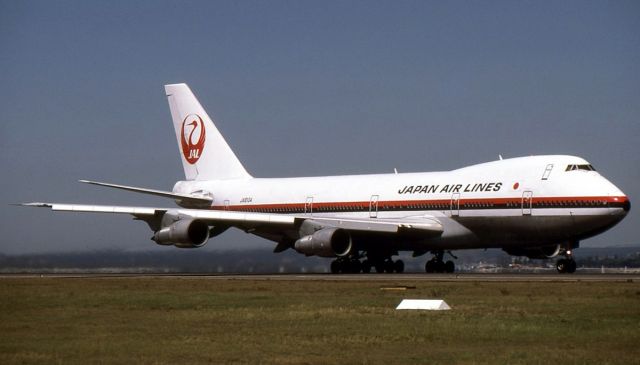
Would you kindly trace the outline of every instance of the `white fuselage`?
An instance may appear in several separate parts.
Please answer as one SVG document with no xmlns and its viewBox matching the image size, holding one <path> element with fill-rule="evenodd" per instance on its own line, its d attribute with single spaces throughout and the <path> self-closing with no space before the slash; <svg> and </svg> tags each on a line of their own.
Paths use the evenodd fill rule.
<svg viewBox="0 0 640 365">
<path fill-rule="evenodd" d="M 445 227 L 443 235 L 437 238 L 416 240 L 389 238 L 400 249 L 416 250 L 485 247 L 536 246 L 566 242 L 576 242 L 610 228 L 625 216 L 629 208 L 629 201 L 623 192 L 595 171 L 577 169 L 566 171 L 569 166 L 590 166 L 587 161 L 578 157 L 553 155 L 515 158 L 490 162 L 444 172 L 288 178 L 256 178 L 207 181 L 180 181 L 175 186 L 173 192 L 187 194 L 197 191 L 211 193 L 214 198 L 211 209 L 320 216 L 382 219 L 436 217 Z M 383 237 L 369 237 L 365 235 L 356 239 L 390 243 Z"/>
</svg>

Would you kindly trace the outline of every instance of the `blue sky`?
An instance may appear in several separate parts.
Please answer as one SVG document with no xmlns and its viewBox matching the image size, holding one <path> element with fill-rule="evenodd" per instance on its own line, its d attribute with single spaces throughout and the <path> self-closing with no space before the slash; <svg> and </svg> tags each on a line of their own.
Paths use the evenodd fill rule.
<svg viewBox="0 0 640 365">
<path fill-rule="evenodd" d="M 0 1 L 0 159 L 3 187 L 0 192 L 0 253 L 94 250 L 109 248 L 125 250 L 170 249 L 153 245 L 146 225 L 120 216 L 56 214 L 43 210 L 9 207 L 7 203 L 38 200 L 45 201 L 166 206 L 165 200 L 78 184 L 75 180 L 85 178 L 168 190 L 183 175 L 162 85 L 187 81 L 251 174 L 262 177 L 405 171 L 446 170 L 493 159 L 538 154 L 572 154 L 584 157 L 635 201 L 640 197 L 640 4 L 636 1 L 550 1 L 534 2 L 512 1 L 315 1 L 186 1 Z M 604 235 L 585 241 L 585 245 L 638 244 L 638 214 L 634 208 L 625 221 Z M 236 248 L 271 244 L 244 234 L 231 232 L 210 241 L 205 249 Z"/>
</svg>

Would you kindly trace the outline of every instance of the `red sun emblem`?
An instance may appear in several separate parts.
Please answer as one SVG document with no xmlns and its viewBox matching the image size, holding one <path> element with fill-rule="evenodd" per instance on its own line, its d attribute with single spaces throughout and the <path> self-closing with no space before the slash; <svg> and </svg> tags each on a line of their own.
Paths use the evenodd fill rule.
<svg viewBox="0 0 640 365">
<path fill-rule="evenodd" d="M 183 154 L 188 163 L 195 164 L 199 159 L 202 154 L 205 142 L 206 132 L 203 120 L 198 114 L 191 114 L 186 116 L 182 123 L 181 132 L 181 145 Z"/>
</svg>

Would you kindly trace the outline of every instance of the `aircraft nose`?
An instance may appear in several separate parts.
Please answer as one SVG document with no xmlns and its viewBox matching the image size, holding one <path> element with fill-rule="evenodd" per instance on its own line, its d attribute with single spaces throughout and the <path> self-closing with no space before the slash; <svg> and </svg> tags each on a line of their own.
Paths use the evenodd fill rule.
<svg viewBox="0 0 640 365">
<path fill-rule="evenodd" d="M 631 204 L 629 199 L 625 195 L 625 202 L 624 200 L 622 207 L 623 209 L 627 214 L 630 210 Z"/>
<path fill-rule="evenodd" d="M 630 210 L 631 206 L 630 200 L 629 199 L 626 195 L 622 194 L 620 195 L 615 197 L 614 196 L 610 206 L 612 208 L 617 208 L 617 212 L 621 218 L 626 216 Z"/>
<path fill-rule="evenodd" d="M 614 208 L 618 208 L 618 212 L 620 213 L 622 217 L 626 216 L 629 211 L 630 211 L 631 205 L 629 197 L 620 189 L 609 181 L 608 182 L 607 194 L 608 192 L 609 197 L 613 198 L 610 207 Z"/>
</svg>

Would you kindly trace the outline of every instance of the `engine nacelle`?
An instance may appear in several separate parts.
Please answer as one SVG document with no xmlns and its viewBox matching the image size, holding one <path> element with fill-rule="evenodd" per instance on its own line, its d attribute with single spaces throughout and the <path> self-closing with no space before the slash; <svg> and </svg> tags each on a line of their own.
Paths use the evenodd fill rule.
<svg viewBox="0 0 640 365">
<path fill-rule="evenodd" d="M 208 224 L 202 221 L 194 219 L 182 219 L 175 222 L 170 225 L 159 230 L 155 233 L 152 239 L 157 243 L 161 245 L 173 245 L 180 248 L 196 248 L 205 245 L 209 237 L 209 228 Z"/>
<path fill-rule="evenodd" d="M 294 244 L 295 250 L 308 256 L 316 255 L 323 257 L 340 257 L 348 255 L 351 250 L 352 244 L 351 237 L 347 231 L 337 228 L 323 228 L 310 235 L 305 236 L 297 240 Z"/>
<path fill-rule="evenodd" d="M 504 248 L 503 250 L 510 255 L 517 256 L 525 256 L 531 259 L 543 259 L 552 258 L 558 255 L 561 251 L 561 245 L 556 245 L 544 246 L 529 248 Z"/>
</svg>

